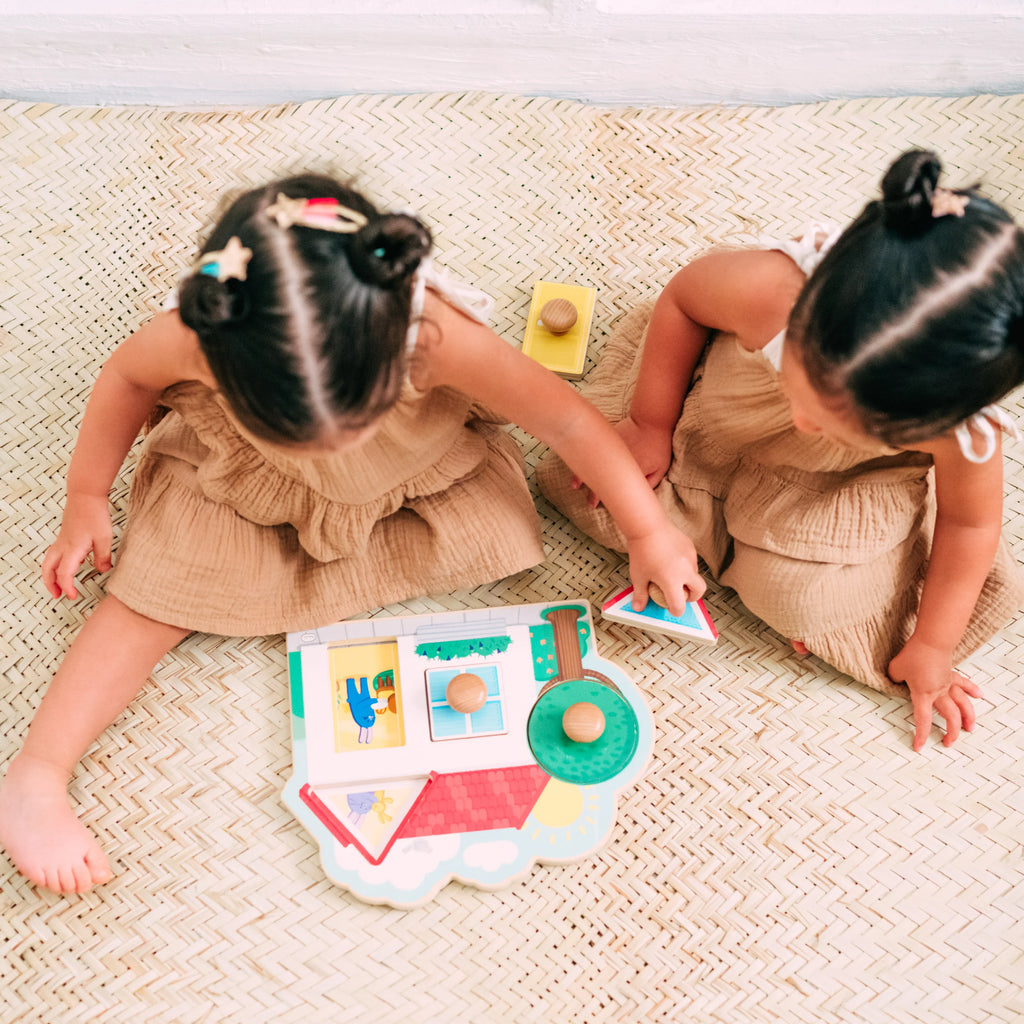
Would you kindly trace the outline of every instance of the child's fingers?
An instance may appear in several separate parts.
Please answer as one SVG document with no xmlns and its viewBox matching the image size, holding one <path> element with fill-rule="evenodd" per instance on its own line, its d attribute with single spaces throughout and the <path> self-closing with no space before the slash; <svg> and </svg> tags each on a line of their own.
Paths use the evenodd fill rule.
<svg viewBox="0 0 1024 1024">
<path fill-rule="evenodd" d="M 650 597 L 648 580 L 640 583 L 634 581 L 634 587 L 632 599 L 633 608 L 640 612 L 645 608 Z"/>
<path fill-rule="evenodd" d="M 574 490 L 587 490 L 587 504 L 589 508 L 595 509 L 601 505 L 600 500 L 594 492 L 588 489 L 584 481 L 578 476 L 574 474 L 570 481 L 570 487 Z"/>
<path fill-rule="evenodd" d="M 111 552 L 112 548 L 112 537 L 107 537 L 95 542 L 93 548 L 93 555 L 95 568 L 101 572 L 106 572 L 111 568 L 112 564 Z"/>
<path fill-rule="evenodd" d="M 79 557 L 64 559 L 57 571 L 56 578 L 61 593 L 68 598 L 75 599 L 79 596 L 75 584 L 75 574 L 83 559 Z"/>
<path fill-rule="evenodd" d="M 967 732 L 972 732 L 976 722 L 976 714 L 972 703 L 968 697 L 962 697 L 957 703 L 960 710 L 963 730 Z"/>
<path fill-rule="evenodd" d="M 957 702 L 947 695 L 936 702 L 936 710 L 944 717 L 946 724 L 946 730 L 942 745 L 950 746 L 958 739 L 961 731 L 962 721 L 961 709 Z"/>
<path fill-rule="evenodd" d="M 923 748 L 931 731 L 932 725 L 932 704 L 930 700 L 922 699 L 913 701 L 913 714 L 914 726 L 913 749 L 918 752 Z"/>
<path fill-rule="evenodd" d="M 957 672 L 953 672 L 954 679 L 953 690 L 957 687 L 961 690 L 968 696 L 975 699 L 984 699 L 983 693 L 980 687 L 976 683 Z"/>
<path fill-rule="evenodd" d="M 61 591 L 56 579 L 56 568 L 59 563 L 60 555 L 51 547 L 44 557 L 41 568 L 41 574 L 45 587 L 52 597 L 57 598 L 61 597 Z"/>
<path fill-rule="evenodd" d="M 52 597 L 57 598 L 64 596 L 71 598 L 77 598 L 77 592 L 75 587 L 74 576 L 82 560 L 81 556 L 70 555 L 58 550 L 51 549 L 44 560 L 42 573 L 45 586 Z"/>
<path fill-rule="evenodd" d="M 651 599 L 664 606 L 672 616 L 681 617 L 685 612 L 685 607 L 688 599 L 686 587 L 679 584 L 665 588 L 652 583 L 649 589 Z"/>
<path fill-rule="evenodd" d="M 56 582 L 61 592 L 55 596 L 62 594 L 71 599 L 77 599 L 78 595 L 75 579 L 75 575 L 88 554 L 89 548 L 76 549 L 65 552 L 61 555 L 59 564 L 56 566 L 55 575 Z"/>
<path fill-rule="evenodd" d="M 976 721 L 976 714 L 973 703 L 972 698 L 981 698 L 980 688 L 958 673 L 954 673 L 955 680 L 949 690 L 950 698 L 959 710 L 963 731 L 972 732 Z"/>
<path fill-rule="evenodd" d="M 699 600 L 704 596 L 707 587 L 706 582 L 699 574 L 688 581 L 685 587 L 685 592 L 686 600 L 691 602 Z"/>
</svg>

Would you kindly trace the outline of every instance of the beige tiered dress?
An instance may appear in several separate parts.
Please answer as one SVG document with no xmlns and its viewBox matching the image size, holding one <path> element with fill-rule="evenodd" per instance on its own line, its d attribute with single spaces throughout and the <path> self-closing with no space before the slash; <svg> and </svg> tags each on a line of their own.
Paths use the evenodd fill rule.
<svg viewBox="0 0 1024 1024">
<path fill-rule="evenodd" d="M 934 505 L 930 456 L 886 448 L 856 450 L 795 430 L 775 366 L 764 352 L 744 350 L 734 336 L 715 336 L 695 372 L 673 440 L 673 462 L 655 491 L 671 520 L 690 536 L 714 578 L 736 591 L 747 608 L 786 638 L 803 641 L 812 652 L 850 676 L 886 693 L 907 695 L 906 687 L 889 681 L 886 666 L 912 633 L 931 541 Z M 649 308 L 630 315 L 607 344 L 587 395 L 613 422 L 626 417 L 636 380 Z M 1004 541 L 955 655 L 959 661 L 987 640 L 1016 614 L 1021 598 L 1019 572 Z M 585 494 L 570 487 L 571 472 L 551 453 L 536 470 L 540 489 L 564 514 L 603 545 L 623 551 L 625 541 L 604 509 L 588 509 Z"/>
<path fill-rule="evenodd" d="M 230 635 L 256 635 L 316 627 L 391 602 L 485 583 L 528 568 L 544 558 L 538 519 L 527 485 L 518 445 L 498 423 L 463 394 L 444 387 L 420 393 L 407 381 L 397 405 L 384 416 L 377 434 L 353 452 L 314 458 L 296 458 L 240 432 L 223 399 L 200 383 L 184 382 L 167 389 L 160 402 L 170 410 L 149 435 L 134 476 L 126 531 L 107 590 L 131 608 L 156 620 L 200 631 Z M 470 315 L 482 320 L 480 293 L 471 293 L 426 267 L 417 286 L 435 288 Z"/>
</svg>

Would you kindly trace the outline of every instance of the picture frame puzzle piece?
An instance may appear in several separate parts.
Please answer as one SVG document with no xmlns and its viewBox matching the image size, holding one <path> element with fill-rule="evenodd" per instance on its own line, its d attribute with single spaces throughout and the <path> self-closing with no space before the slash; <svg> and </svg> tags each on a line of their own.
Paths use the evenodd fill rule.
<svg viewBox="0 0 1024 1024">
<path fill-rule="evenodd" d="M 524 353 L 563 377 L 577 379 L 583 376 L 596 296 L 596 288 L 540 280 L 535 282 L 522 349 Z M 575 313 L 575 320 L 570 314 L 569 306 Z"/>
<path fill-rule="evenodd" d="M 328 656 L 332 700 L 334 752 L 386 747 L 400 747 L 404 745 L 404 714 L 402 708 L 396 642 L 392 639 L 376 639 L 362 642 L 329 645 Z"/>
<path fill-rule="evenodd" d="M 702 600 L 687 603 L 683 616 L 674 616 L 657 601 L 650 598 L 643 609 L 637 610 L 632 604 L 633 588 L 629 587 L 604 603 L 602 607 L 602 615 L 609 620 L 639 627 L 648 631 L 664 633 L 680 639 L 685 639 L 711 645 L 717 643 L 718 633 Z"/>
<path fill-rule="evenodd" d="M 370 864 L 378 864 L 382 862 L 408 819 L 420 807 L 436 777 L 430 775 L 405 779 L 372 780 L 335 786 L 314 787 L 307 784 L 300 789 L 300 798 L 337 840 L 344 845 L 353 845 Z"/>
<path fill-rule="evenodd" d="M 427 694 L 428 722 L 432 741 L 460 740 L 477 737 L 504 735 L 508 731 L 500 666 L 495 663 L 482 663 L 467 671 L 461 667 L 444 667 L 428 668 L 425 673 Z M 480 684 L 483 699 L 462 705 L 457 698 L 461 682 L 472 680 Z"/>
</svg>

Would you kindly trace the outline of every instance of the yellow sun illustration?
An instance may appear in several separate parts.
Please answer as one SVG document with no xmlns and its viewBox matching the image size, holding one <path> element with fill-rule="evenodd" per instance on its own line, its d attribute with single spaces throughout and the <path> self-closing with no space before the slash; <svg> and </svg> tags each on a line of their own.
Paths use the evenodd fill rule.
<svg viewBox="0 0 1024 1024">
<path fill-rule="evenodd" d="M 537 840 L 547 828 L 550 842 L 553 846 L 561 834 L 566 841 L 574 840 L 574 829 L 581 835 L 587 835 L 597 823 L 596 812 L 598 803 L 593 790 L 586 792 L 579 786 L 551 778 L 531 812 L 531 817 L 536 825 L 531 834 L 531 839 Z"/>
</svg>

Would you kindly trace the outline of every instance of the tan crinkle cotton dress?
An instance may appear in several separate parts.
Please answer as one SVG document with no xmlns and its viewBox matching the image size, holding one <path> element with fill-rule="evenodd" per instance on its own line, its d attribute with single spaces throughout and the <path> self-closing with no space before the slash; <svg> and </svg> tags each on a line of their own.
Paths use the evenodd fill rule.
<svg viewBox="0 0 1024 1024">
<path fill-rule="evenodd" d="M 771 354 L 781 349 L 781 336 L 764 351 L 746 351 L 733 336 L 719 335 L 710 342 L 695 373 L 673 440 L 673 462 L 655 491 L 671 520 L 690 536 L 714 578 L 736 591 L 748 609 L 788 639 L 802 640 L 813 653 L 855 679 L 886 693 L 907 695 L 906 686 L 889 681 L 886 666 L 912 633 L 932 535 L 934 500 L 930 456 L 878 446 L 877 450 L 857 450 L 795 430 Z M 632 313 L 608 342 L 587 395 L 613 422 L 626 417 L 638 372 L 644 332 L 651 310 Z M 959 662 L 1013 618 L 1021 601 L 1019 570 L 1003 541 L 955 657 Z M 605 546 L 624 550 L 624 540 L 605 510 L 587 508 L 585 494 L 570 487 L 571 473 L 552 452 L 536 470 L 541 491 L 578 526 Z M 791 251 L 806 273 L 811 261 Z"/>
<path fill-rule="evenodd" d="M 462 394 L 445 387 L 420 393 L 407 381 L 397 405 L 385 415 L 376 434 L 356 450 L 314 458 L 296 458 L 240 432 L 222 397 L 195 381 L 169 387 L 160 400 L 170 411 L 148 436 L 132 484 L 127 528 L 107 590 L 132 609 L 153 619 L 195 630 L 228 635 L 255 635 L 311 628 L 396 601 L 481 584 L 518 572 L 543 560 L 538 518 L 529 492 L 518 445 L 500 423 Z M 459 308 L 483 322 L 490 300 L 426 266 L 419 271 L 414 298 L 414 323 L 424 287 L 433 287 Z"/>
</svg>

